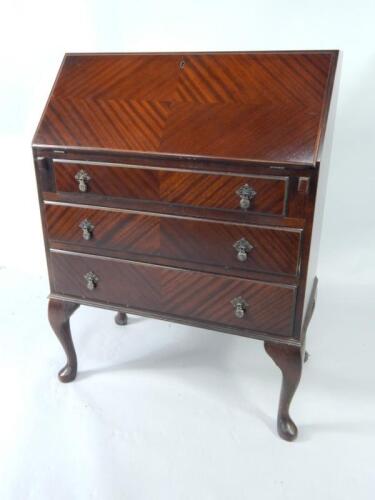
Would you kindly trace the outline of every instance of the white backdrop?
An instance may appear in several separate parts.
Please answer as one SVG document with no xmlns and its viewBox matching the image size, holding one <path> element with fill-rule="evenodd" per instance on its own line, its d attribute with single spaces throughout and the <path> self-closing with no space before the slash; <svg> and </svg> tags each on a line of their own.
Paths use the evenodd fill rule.
<svg viewBox="0 0 375 500">
<path fill-rule="evenodd" d="M 374 477 L 375 449 L 374 353 L 375 241 L 375 169 L 373 148 L 375 141 L 375 0 L 245 0 L 133 1 L 45 0 L 0 0 L 0 273 L 0 498 L 6 500 L 76 500 L 274 500 L 283 499 L 372 500 L 375 496 Z M 65 52 L 115 51 L 271 50 L 275 49 L 340 49 L 344 53 L 319 264 L 318 304 L 307 338 L 311 355 L 291 411 L 301 432 L 297 443 L 284 443 L 275 434 L 276 405 L 280 380 L 279 372 L 265 355 L 261 343 L 237 337 L 209 333 L 183 326 L 133 317 L 125 329 L 115 326 L 110 311 L 80 308 L 71 320 L 79 359 L 79 376 L 73 384 L 60 385 L 55 376 L 63 361 L 62 351 L 50 330 L 45 313 L 48 284 L 31 150 L 32 136 Z"/>
<path fill-rule="evenodd" d="M 0 135 L 2 156 L 1 179 L 1 231 L 4 241 L 0 246 L 0 265 L 22 268 L 38 273 L 45 272 L 45 265 L 30 145 L 33 134 L 64 53 L 78 51 L 149 51 L 307 49 L 341 49 L 344 54 L 320 258 L 319 275 L 330 280 L 368 284 L 374 282 L 375 214 L 372 203 L 375 187 L 375 171 L 373 147 L 375 140 L 375 36 L 374 32 L 375 4 L 374 0 L 334 0 L 244 1 L 192 0 L 187 2 L 138 0 L 134 1 L 115 0 L 109 1 L 67 0 L 63 2 L 3 0 L 1 11 L 0 49 L 1 53 L 0 106 Z M 22 210 L 15 210 L 10 218 L 7 206 L 14 206 L 14 197 L 22 201 Z"/>
</svg>

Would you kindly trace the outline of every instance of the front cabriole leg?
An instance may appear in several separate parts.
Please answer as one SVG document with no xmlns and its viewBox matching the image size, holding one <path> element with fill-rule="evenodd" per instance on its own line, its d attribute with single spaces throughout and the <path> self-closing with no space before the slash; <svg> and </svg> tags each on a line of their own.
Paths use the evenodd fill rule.
<svg viewBox="0 0 375 500">
<path fill-rule="evenodd" d="M 270 342 L 264 342 L 265 350 L 282 372 L 282 384 L 280 396 L 277 423 L 278 432 L 280 437 L 288 441 L 292 441 L 296 439 L 298 432 L 297 427 L 289 415 L 289 407 L 300 380 L 301 376 L 303 362 L 302 357 L 302 349 L 298 347 Z"/>
<path fill-rule="evenodd" d="M 75 379 L 77 372 L 77 359 L 71 335 L 69 320 L 74 311 L 79 307 L 79 304 L 50 298 L 48 308 L 48 315 L 51 326 L 59 340 L 65 352 L 67 359 L 66 365 L 59 371 L 58 376 L 60 381 L 66 383 Z"/>
</svg>

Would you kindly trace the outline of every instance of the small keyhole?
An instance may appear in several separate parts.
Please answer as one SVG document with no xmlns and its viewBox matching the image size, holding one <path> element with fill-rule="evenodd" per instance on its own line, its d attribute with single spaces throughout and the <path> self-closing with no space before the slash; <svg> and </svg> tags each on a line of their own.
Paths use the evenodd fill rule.
<svg viewBox="0 0 375 500">
<path fill-rule="evenodd" d="M 185 65 L 185 61 L 183 59 L 181 60 L 179 65 L 180 69 L 184 69 Z"/>
</svg>

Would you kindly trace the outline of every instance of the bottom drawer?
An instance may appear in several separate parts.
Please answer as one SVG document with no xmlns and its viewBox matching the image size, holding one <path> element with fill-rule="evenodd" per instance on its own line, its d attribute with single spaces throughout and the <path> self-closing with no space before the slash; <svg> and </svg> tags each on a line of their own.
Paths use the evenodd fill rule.
<svg viewBox="0 0 375 500">
<path fill-rule="evenodd" d="M 227 326 L 269 333 L 288 337 L 292 336 L 296 286 L 292 286 L 260 282 L 247 279 L 225 277 L 201 272 L 184 270 L 107 258 L 53 251 L 51 255 L 52 274 L 55 293 L 76 297 L 108 304 L 159 313 Z"/>
</svg>

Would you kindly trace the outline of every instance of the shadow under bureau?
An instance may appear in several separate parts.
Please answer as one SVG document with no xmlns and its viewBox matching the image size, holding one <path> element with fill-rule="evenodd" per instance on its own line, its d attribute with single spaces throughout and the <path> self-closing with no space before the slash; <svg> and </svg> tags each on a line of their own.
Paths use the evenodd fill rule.
<svg viewBox="0 0 375 500">
<path fill-rule="evenodd" d="M 305 353 L 305 333 L 314 308 L 317 282 L 315 274 L 336 94 L 338 51 L 312 51 L 304 52 L 97 54 L 66 54 L 32 143 L 50 281 L 49 320 L 65 351 L 68 361 L 58 376 L 63 383 L 76 378 L 77 362 L 69 325 L 70 316 L 80 304 L 117 310 L 116 323 L 125 324 L 129 312 L 262 340 L 267 352 L 283 372 L 278 418 L 278 432 L 283 439 L 294 440 L 298 431 L 289 414 L 289 406 L 300 379 Z"/>
</svg>

